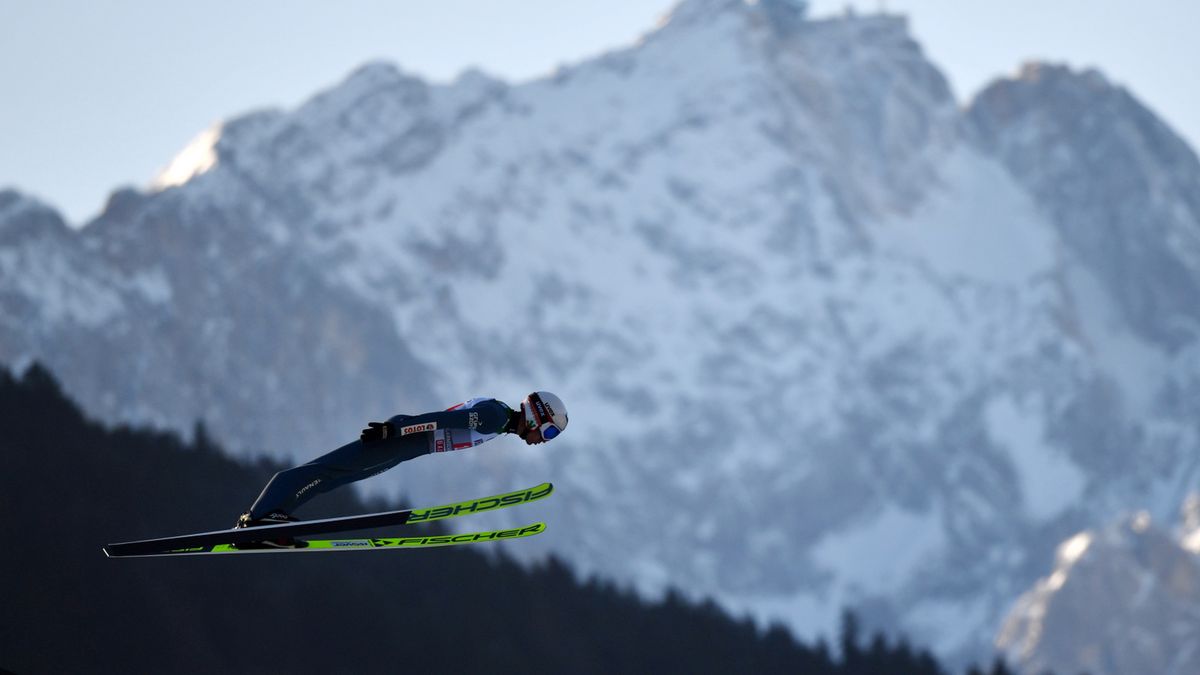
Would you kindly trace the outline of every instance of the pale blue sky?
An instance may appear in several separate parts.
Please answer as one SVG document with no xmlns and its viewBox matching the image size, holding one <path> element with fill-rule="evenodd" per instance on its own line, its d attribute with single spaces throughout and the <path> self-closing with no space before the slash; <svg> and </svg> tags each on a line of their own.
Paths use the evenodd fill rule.
<svg viewBox="0 0 1200 675">
<path fill-rule="evenodd" d="M 470 65 L 511 81 L 525 80 L 601 52 L 631 43 L 675 3 L 671 0 L 522 0 L 503 4 L 494 0 L 440 0 L 436 2 L 291 0 L 287 2 L 120 0 L 85 2 L 62 0 L 0 0 L 0 184 L 32 193 L 63 211 L 77 225 L 99 211 L 111 190 L 121 185 L 143 186 L 192 138 L 218 120 L 266 106 L 291 106 L 335 82 L 365 60 L 383 58 L 428 79 L 447 81 Z M 1200 43 L 1194 34 L 1200 23 L 1200 2 L 1193 0 L 1144 0 L 1138 3 L 1109 0 L 813 0 L 812 15 L 839 13 L 850 4 L 862 12 L 884 9 L 909 15 L 914 35 L 949 78 L 962 102 L 994 77 L 1013 72 L 1021 62 L 1034 58 L 1100 68 L 1109 78 L 1131 90 L 1196 147 L 1200 144 Z"/>
</svg>

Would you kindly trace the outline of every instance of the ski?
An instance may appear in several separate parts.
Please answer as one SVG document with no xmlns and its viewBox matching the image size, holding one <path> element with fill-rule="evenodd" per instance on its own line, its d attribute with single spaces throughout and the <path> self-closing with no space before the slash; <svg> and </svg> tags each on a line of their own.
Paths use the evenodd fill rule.
<svg viewBox="0 0 1200 675">
<path fill-rule="evenodd" d="M 529 537 L 545 532 L 546 526 L 544 521 L 513 529 L 418 537 L 344 539 L 322 540 L 297 540 L 297 547 L 280 548 L 251 544 L 219 544 L 140 554 L 123 554 L 119 557 L 149 557 L 215 555 L 261 553 L 293 553 L 412 549 L 451 546 Z"/>
<path fill-rule="evenodd" d="M 230 529 L 111 544 L 102 547 L 107 557 L 124 557 L 162 554 L 185 549 L 201 548 L 223 545 L 246 544 L 257 541 L 387 527 L 439 520 L 495 510 L 532 502 L 549 496 L 553 491 L 552 483 L 545 483 L 531 488 L 458 503 L 432 507 L 304 521 L 250 528 Z"/>
</svg>

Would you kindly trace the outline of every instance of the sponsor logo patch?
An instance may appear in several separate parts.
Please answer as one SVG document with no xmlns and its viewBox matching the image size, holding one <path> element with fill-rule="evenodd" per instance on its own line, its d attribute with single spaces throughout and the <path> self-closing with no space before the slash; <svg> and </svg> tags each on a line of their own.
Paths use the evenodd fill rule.
<svg viewBox="0 0 1200 675">
<path fill-rule="evenodd" d="M 410 425 L 401 427 L 400 434 L 402 436 L 437 430 L 437 422 L 430 422 L 428 423 L 423 423 Z"/>
</svg>

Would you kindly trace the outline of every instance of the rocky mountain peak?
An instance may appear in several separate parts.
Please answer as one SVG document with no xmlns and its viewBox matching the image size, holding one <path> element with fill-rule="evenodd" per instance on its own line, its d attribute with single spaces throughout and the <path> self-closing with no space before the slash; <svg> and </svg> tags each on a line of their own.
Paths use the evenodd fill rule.
<svg viewBox="0 0 1200 675">
<path fill-rule="evenodd" d="M 0 245 L 9 246 L 32 238 L 45 237 L 65 237 L 71 234 L 70 229 L 60 213 L 48 205 L 33 197 L 12 189 L 0 189 Z"/>
<path fill-rule="evenodd" d="M 1053 571 L 1019 599 L 1005 622 L 996 644 L 1027 672 L 1085 672 L 1097 675 L 1120 675 L 1128 673 L 1151 673 L 1177 675 L 1200 672 L 1200 618 L 1193 609 L 1200 603 L 1200 562 L 1141 512 L 1127 517 L 1099 531 L 1087 531 L 1070 538 L 1059 547 Z"/>
<path fill-rule="evenodd" d="M 1073 256 L 1110 290 L 1142 338 L 1175 350 L 1200 330 L 1200 275 L 1200 162 L 1191 148 L 1145 106 L 1094 70 L 1075 71 L 1065 66 L 1033 63 L 1025 65 L 1016 77 L 998 80 L 978 94 L 969 106 L 968 117 L 980 145 L 1003 162 L 1015 178 L 1026 186 L 1052 218 Z"/>
</svg>

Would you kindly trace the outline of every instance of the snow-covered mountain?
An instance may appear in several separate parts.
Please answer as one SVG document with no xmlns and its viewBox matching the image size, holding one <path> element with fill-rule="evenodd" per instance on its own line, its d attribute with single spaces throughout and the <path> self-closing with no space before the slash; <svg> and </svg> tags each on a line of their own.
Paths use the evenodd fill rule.
<svg viewBox="0 0 1200 675">
<path fill-rule="evenodd" d="M 1080 532 L 1059 547 L 1053 572 L 1020 597 L 1004 625 L 998 643 L 1026 672 L 1087 673 L 1094 675 L 1121 675 L 1129 673 L 1153 673 L 1157 675 L 1185 675 L 1200 672 L 1200 559 L 1152 524 L 1149 514 L 1142 512 L 1099 530 Z"/>
<path fill-rule="evenodd" d="M 370 64 L 295 110 L 251 113 L 207 131 L 172 163 L 150 191 L 117 191 L 101 217 L 74 232 L 49 208 L 11 191 L 0 195 L 0 362 L 42 359 L 96 415 L 189 428 L 198 415 L 235 449 L 306 459 L 352 438 L 365 421 L 490 394 L 515 403 L 533 387 L 556 391 L 572 410 L 571 430 L 543 449 L 502 441 L 481 451 L 415 461 L 370 482 L 425 502 L 553 479 L 560 492 L 542 511 L 554 532 L 515 554 L 555 549 L 585 573 L 600 572 L 653 592 L 670 583 L 762 617 L 782 617 L 804 634 L 830 630 L 844 605 L 952 654 L 980 655 L 1015 598 L 1039 577 L 1063 538 L 1137 508 L 1167 522 L 1197 479 L 1196 423 L 1189 404 L 1200 392 L 1200 350 L 1196 336 L 1200 170 L 1195 154 L 1134 98 L 1096 73 L 1038 64 L 993 85 L 963 109 L 898 17 L 879 15 L 805 21 L 801 7 L 779 0 L 687 0 L 637 44 L 517 86 L 470 71 L 451 84 L 431 84 L 386 64 Z"/>
</svg>

